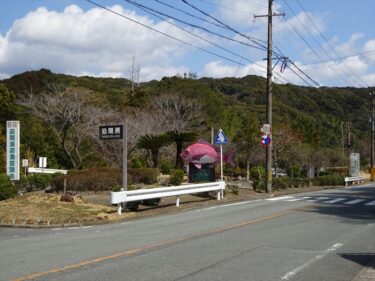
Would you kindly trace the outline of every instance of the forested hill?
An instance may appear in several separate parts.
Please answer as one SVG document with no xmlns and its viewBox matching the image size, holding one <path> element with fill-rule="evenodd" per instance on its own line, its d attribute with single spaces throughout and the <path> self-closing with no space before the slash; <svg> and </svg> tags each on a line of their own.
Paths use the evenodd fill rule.
<svg viewBox="0 0 375 281">
<path fill-rule="evenodd" d="M 100 104 L 107 105 L 115 110 L 121 110 L 125 107 L 142 108 L 146 107 L 163 95 L 179 96 L 191 101 L 195 101 L 199 106 L 200 120 L 190 120 L 189 130 L 195 130 L 202 137 L 208 137 L 209 127 L 222 128 L 234 143 L 243 132 L 250 128 L 253 138 L 260 137 L 259 127 L 266 121 L 266 82 L 264 78 L 250 75 L 242 78 L 225 78 L 219 79 L 207 78 L 193 79 L 177 77 L 164 78 L 160 81 L 152 81 L 138 85 L 134 83 L 132 92 L 132 84 L 130 80 L 119 78 L 108 78 L 78 77 L 60 74 L 55 74 L 48 70 L 42 69 L 38 71 L 31 71 L 16 75 L 2 81 L 10 93 L 8 99 L 16 110 L 6 109 L 0 116 L 3 130 L 5 120 L 11 118 L 27 121 L 26 114 L 30 115 L 29 111 L 24 110 L 19 106 L 15 106 L 16 100 L 32 91 L 36 95 L 47 90 L 51 85 L 87 89 L 81 93 L 96 97 Z M 369 153 L 370 127 L 369 120 L 371 109 L 369 93 L 372 89 L 346 88 L 330 88 L 326 87 L 314 88 L 298 86 L 289 84 L 284 85 L 273 83 L 273 128 L 276 136 L 278 128 L 281 135 L 286 133 L 295 135 L 302 143 L 314 147 L 340 149 L 344 146 L 361 152 L 365 159 Z M 36 150 L 41 148 L 32 148 Z"/>
</svg>

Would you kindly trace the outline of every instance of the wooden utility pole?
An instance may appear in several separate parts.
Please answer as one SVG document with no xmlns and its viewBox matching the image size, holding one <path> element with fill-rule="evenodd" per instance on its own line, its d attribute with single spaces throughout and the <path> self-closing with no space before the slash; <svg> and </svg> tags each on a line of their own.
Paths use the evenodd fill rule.
<svg viewBox="0 0 375 281">
<path fill-rule="evenodd" d="M 267 125 L 268 123 L 272 129 L 272 68 L 273 70 L 272 61 L 272 16 L 285 16 L 284 12 L 280 14 L 272 13 L 272 4 L 273 0 L 268 0 L 268 15 L 254 15 L 254 18 L 263 17 L 268 17 L 268 26 L 267 61 L 267 89 L 266 87 L 267 93 Z M 266 147 L 266 193 L 272 193 L 272 142 Z M 270 136 L 272 141 L 272 130 Z"/>
</svg>

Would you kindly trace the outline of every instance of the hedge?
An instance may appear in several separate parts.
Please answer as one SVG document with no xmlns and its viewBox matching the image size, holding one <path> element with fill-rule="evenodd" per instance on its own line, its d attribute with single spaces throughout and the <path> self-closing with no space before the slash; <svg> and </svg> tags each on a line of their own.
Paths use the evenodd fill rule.
<svg viewBox="0 0 375 281">
<path fill-rule="evenodd" d="M 66 178 L 67 190 L 72 191 L 99 191 L 112 190 L 117 187 L 122 185 L 122 174 L 120 169 L 104 168 L 90 168 L 92 169 L 78 170 L 70 170 L 67 175 L 60 175 L 55 177 L 53 184 L 57 191 L 63 191 L 64 187 L 64 178 Z M 157 182 L 157 177 L 159 173 L 158 169 L 144 168 L 138 169 L 128 169 L 128 184 L 152 184 Z"/>
</svg>

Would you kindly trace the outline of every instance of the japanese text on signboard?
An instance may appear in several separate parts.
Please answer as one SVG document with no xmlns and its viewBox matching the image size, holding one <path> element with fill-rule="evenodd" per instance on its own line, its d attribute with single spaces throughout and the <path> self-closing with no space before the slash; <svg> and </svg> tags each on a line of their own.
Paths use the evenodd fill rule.
<svg viewBox="0 0 375 281">
<path fill-rule="evenodd" d="M 7 121 L 7 174 L 10 178 L 12 180 L 19 180 L 19 122 L 17 121 Z"/>
<path fill-rule="evenodd" d="M 100 126 L 99 129 L 99 133 L 100 139 L 104 140 L 107 139 L 122 139 L 123 137 L 123 126 L 121 125 L 112 125 L 110 126 Z"/>
</svg>

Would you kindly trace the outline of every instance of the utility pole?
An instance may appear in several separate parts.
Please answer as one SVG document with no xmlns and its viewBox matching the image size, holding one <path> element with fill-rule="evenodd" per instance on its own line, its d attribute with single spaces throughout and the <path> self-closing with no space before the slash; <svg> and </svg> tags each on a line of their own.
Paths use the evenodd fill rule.
<svg viewBox="0 0 375 281">
<path fill-rule="evenodd" d="M 268 17 L 268 30 L 267 53 L 267 89 L 266 87 L 267 93 L 267 108 L 266 106 L 267 114 L 267 119 L 266 121 L 272 129 L 272 72 L 273 68 L 272 63 L 272 16 L 285 16 L 284 12 L 280 14 L 272 13 L 272 6 L 273 0 L 268 0 L 268 15 L 254 15 L 254 18 L 263 17 Z M 266 193 L 272 193 L 272 142 L 266 147 Z M 272 140 L 272 131 L 270 134 Z"/>
<path fill-rule="evenodd" d="M 371 96 L 372 100 L 372 113 L 371 122 L 372 126 L 371 137 L 371 156 L 370 177 L 371 181 L 374 181 L 375 174 L 374 159 L 374 146 L 375 128 L 375 92 L 373 91 L 368 94 Z"/>
</svg>

